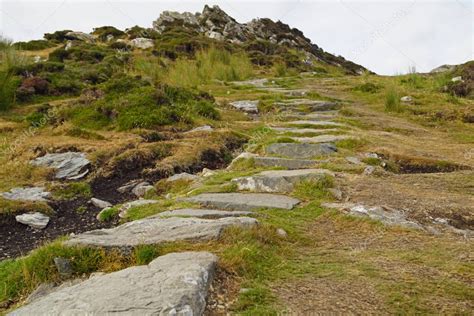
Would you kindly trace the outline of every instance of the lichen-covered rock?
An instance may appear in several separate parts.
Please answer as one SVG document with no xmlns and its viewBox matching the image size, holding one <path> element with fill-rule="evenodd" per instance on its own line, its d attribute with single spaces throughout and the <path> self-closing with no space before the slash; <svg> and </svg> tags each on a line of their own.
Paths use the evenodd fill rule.
<svg viewBox="0 0 474 316">
<path fill-rule="evenodd" d="M 159 257 L 146 266 L 136 266 L 112 273 L 97 276 L 68 287 L 63 287 L 35 300 L 29 304 L 14 311 L 9 315 L 112 315 L 202 315 L 204 311 L 209 288 L 214 276 L 217 263 L 217 256 L 207 252 L 184 252 L 182 253 L 172 253 Z"/>
<path fill-rule="evenodd" d="M 76 152 L 67 152 L 63 153 L 50 153 L 35 159 L 30 163 L 37 166 L 47 167 L 56 169 L 55 177 L 58 179 L 64 179 L 73 180 L 81 178 L 85 176 L 89 172 L 88 167 L 90 165 L 90 161 L 86 157 L 84 153 Z"/>
</svg>

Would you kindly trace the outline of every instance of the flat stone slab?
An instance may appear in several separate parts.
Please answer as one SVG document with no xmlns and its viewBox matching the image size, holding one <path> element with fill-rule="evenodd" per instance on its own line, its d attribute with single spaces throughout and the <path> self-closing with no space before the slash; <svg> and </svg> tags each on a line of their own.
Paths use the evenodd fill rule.
<svg viewBox="0 0 474 316">
<path fill-rule="evenodd" d="M 390 226 L 394 226 L 394 225 L 417 229 L 423 229 L 419 223 L 412 221 L 408 220 L 405 215 L 402 211 L 387 207 L 383 206 L 368 207 L 361 204 L 349 203 L 323 203 L 322 207 L 333 208 L 344 211 L 351 215 L 371 218 L 371 219 L 380 221 L 385 224 Z"/>
<path fill-rule="evenodd" d="M 256 225 L 257 221 L 255 219 L 247 217 L 240 217 L 224 218 L 213 220 L 194 218 L 183 218 L 177 217 L 165 218 L 156 215 L 147 218 L 126 223 L 111 229 L 98 229 L 73 236 L 65 243 L 70 246 L 78 245 L 87 246 L 95 246 L 109 248 L 117 247 L 125 249 L 145 244 L 158 244 L 166 242 L 183 241 L 199 241 L 217 239 L 225 228 L 230 226 L 249 227 Z"/>
<path fill-rule="evenodd" d="M 247 216 L 253 214 L 252 212 L 242 211 L 226 211 L 210 209 L 178 209 L 176 210 L 166 211 L 157 215 L 163 217 L 191 217 L 212 219 L 228 217 L 232 217 Z"/>
<path fill-rule="evenodd" d="M 246 86 L 246 85 L 258 87 L 266 87 L 264 86 L 268 83 L 268 79 L 264 78 L 260 79 L 252 79 L 244 81 L 235 81 L 230 83 L 240 86 Z"/>
<path fill-rule="evenodd" d="M 301 202 L 300 200 L 282 195 L 259 193 L 207 193 L 183 199 L 187 201 L 198 203 L 206 207 L 209 207 L 227 210 L 238 211 L 250 211 L 263 208 L 291 209 Z"/>
<path fill-rule="evenodd" d="M 31 213 L 20 214 L 22 215 L 17 215 L 15 218 L 17 222 L 24 224 L 36 229 L 45 229 L 48 224 L 50 220 L 48 216 L 38 212 L 29 212 Z"/>
<path fill-rule="evenodd" d="M 337 152 L 337 149 L 335 145 L 330 143 L 313 144 L 307 143 L 275 143 L 270 145 L 266 149 L 266 153 L 270 155 L 275 155 L 292 158 L 301 159 L 305 159 L 312 158 L 320 156 L 325 156 Z"/>
<path fill-rule="evenodd" d="M 159 257 L 146 266 L 136 266 L 108 274 L 95 276 L 72 286 L 63 287 L 33 301 L 29 304 L 14 311 L 8 315 L 138 315 L 203 315 L 205 308 L 209 287 L 214 277 L 218 259 L 215 255 L 207 252 L 184 252 L 182 253 L 172 253 Z"/>
<path fill-rule="evenodd" d="M 260 167 L 281 167 L 292 170 L 299 169 L 308 169 L 314 167 L 317 161 L 312 160 L 296 159 L 292 159 L 273 157 L 253 157 L 254 162 L 255 166 Z"/>
<path fill-rule="evenodd" d="M 317 135 L 319 136 L 309 137 L 293 137 L 294 140 L 303 143 L 327 143 L 339 141 L 342 140 L 350 139 L 354 138 L 348 135 Z"/>
<path fill-rule="evenodd" d="M 257 100 L 251 101 L 253 100 L 241 100 L 243 101 L 238 101 L 230 102 L 229 104 L 235 108 L 242 111 L 249 113 L 258 113 L 258 107 L 259 101 Z"/>
<path fill-rule="evenodd" d="M 31 161 L 32 165 L 45 167 L 57 169 L 56 170 L 55 178 L 60 179 L 67 179 L 72 180 L 82 178 L 90 171 L 86 168 L 90 165 L 90 161 L 86 157 L 84 153 L 76 152 L 67 152 L 65 153 L 51 153 L 35 159 Z"/>
<path fill-rule="evenodd" d="M 316 133 L 321 133 L 336 132 L 340 130 L 336 129 L 323 129 L 305 128 L 285 127 L 272 127 L 271 129 L 279 133 L 292 133 L 297 134 Z"/>
<path fill-rule="evenodd" d="M 0 193 L 3 198 L 8 200 L 25 201 L 30 201 L 45 202 L 51 196 L 50 192 L 45 191 L 45 188 L 41 187 L 32 187 L 28 188 L 13 188 L 9 191 Z"/>
<path fill-rule="evenodd" d="M 309 107 L 312 111 L 325 111 L 336 110 L 340 108 L 339 104 L 335 102 L 320 100 L 298 99 L 291 99 L 293 100 L 289 100 L 286 102 L 278 102 L 274 104 L 281 107 L 286 107 L 305 106 Z"/>
<path fill-rule="evenodd" d="M 306 125 L 323 126 L 327 126 L 342 127 L 346 125 L 340 123 L 329 121 L 322 121 L 302 120 L 295 120 L 297 121 L 293 121 L 285 122 L 285 125 L 293 126 L 302 125 Z"/>
<path fill-rule="evenodd" d="M 301 170 L 278 170 L 264 171 L 258 174 L 252 176 L 233 179 L 232 182 L 237 184 L 239 190 L 248 190 L 254 192 L 283 193 L 290 192 L 294 189 L 295 185 L 303 181 L 314 180 L 318 180 L 325 176 L 334 176 L 333 172 L 323 169 L 305 169 Z"/>
</svg>

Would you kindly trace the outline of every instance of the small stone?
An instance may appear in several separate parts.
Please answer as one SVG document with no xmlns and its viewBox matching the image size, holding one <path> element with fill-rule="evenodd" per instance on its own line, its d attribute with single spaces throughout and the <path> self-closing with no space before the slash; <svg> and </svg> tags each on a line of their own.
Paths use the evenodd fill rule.
<svg viewBox="0 0 474 316">
<path fill-rule="evenodd" d="M 334 198 L 339 201 L 341 201 L 343 198 L 343 194 L 341 190 L 337 188 L 330 188 L 329 191 Z"/>
<path fill-rule="evenodd" d="M 258 106 L 259 102 L 258 100 L 254 101 L 248 100 L 243 100 L 241 101 L 235 101 L 230 103 L 230 105 L 237 109 L 241 110 L 248 113 L 258 113 Z"/>
<path fill-rule="evenodd" d="M 201 172 L 201 176 L 204 177 L 208 177 L 212 176 L 216 174 L 216 171 L 211 170 L 207 168 L 204 168 Z"/>
<path fill-rule="evenodd" d="M 118 188 L 117 189 L 118 192 L 123 194 L 131 191 L 137 184 L 141 182 L 141 180 L 133 180 L 123 185 Z"/>
<path fill-rule="evenodd" d="M 113 205 L 109 202 L 105 201 L 95 198 L 91 198 L 90 201 L 93 205 L 101 209 L 108 208 L 109 208 Z"/>
<path fill-rule="evenodd" d="M 406 103 L 409 103 L 413 101 L 413 98 L 410 96 L 404 96 L 399 100 Z"/>
<path fill-rule="evenodd" d="M 45 229 L 48 224 L 50 220 L 48 216 L 38 212 L 32 212 L 30 213 L 23 214 L 21 215 L 17 215 L 15 218 L 17 222 L 24 224 L 36 229 Z"/>
<path fill-rule="evenodd" d="M 143 197 L 149 191 L 154 189 L 154 187 L 147 182 L 142 182 L 138 184 L 132 189 L 132 193 L 136 196 L 139 197 Z"/>
<path fill-rule="evenodd" d="M 351 156 L 344 158 L 349 162 L 353 164 L 360 164 L 361 162 L 359 158 Z"/>
<path fill-rule="evenodd" d="M 282 228 L 278 228 L 276 231 L 277 235 L 283 238 L 287 238 L 288 236 L 287 232 L 283 229 Z"/>
<path fill-rule="evenodd" d="M 199 180 L 200 177 L 195 175 L 194 175 L 184 172 L 185 173 L 176 174 L 166 179 L 167 182 L 172 182 L 180 180 L 189 181 L 194 181 Z"/>
<path fill-rule="evenodd" d="M 363 174 L 366 175 L 370 175 L 375 171 L 375 167 L 373 166 L 368 166 L 364 169 Z"/>
<path fill-rule="evenodd" d="M 70 260 L 60 257 L 56 257 L 53 259 L 56 267 L 59 274 L 64 277 L 68 277 L 72 275 L 74 271 L 73 270 Z"/>
<path fill-rule="evenodd" d="M 461 82 L 463 81 L 462 76 L 458 76 L 453 78 L 450 80 L 453 82 Z"/>
<path fill-rule="evenodd" d="M 197 127 L 189 131 L 185 132 L 186 133 L 203 132 L 208 132 L 213 131 L 213 129 L 212 127 L 208 125 L 204 125 L 204 126 Z"/>
<path fill-rule="evenodd" d="M 367 158 L 374 158 L 378 159 L 379 157 L 377 153 L 366 153 L 365 156 Z"/>
</svg>

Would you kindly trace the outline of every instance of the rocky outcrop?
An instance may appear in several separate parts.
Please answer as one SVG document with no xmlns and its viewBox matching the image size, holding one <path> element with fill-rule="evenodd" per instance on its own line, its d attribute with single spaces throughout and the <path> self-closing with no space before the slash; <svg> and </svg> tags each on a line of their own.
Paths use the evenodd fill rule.
<svg viewBox="0 0 474 316">
<path fill-rule="evenodd" d="M 76 152 L 67 152 L 63 153 L 50 153 L 35 159 L 30 163 L 37 166 L 52 168 L 57 170 L 55 176 L 58 179 L 63 179 L 72 180 L 79 179 L 85 176 L 89 171 L 88 166 L 90 165 L 90 161 L 86 157 L 84 153 Z"/>
<path fill-rule="evenodd" d="M 213 279 L 217 263 L 217 256 L 207 252 L 185 252 L 181 253 L 173 253 L 159 257 L 146 266 L 131 267 L 120 271 L 93 277 L 74 285 L 60 288 L 42 297 L 37 298 L 29 304 L 14 311 L 8 315 L 77 315 L 81 314 L 98 315 L 202 315 L 204 311 L 209 287 Z"/>
</svg>

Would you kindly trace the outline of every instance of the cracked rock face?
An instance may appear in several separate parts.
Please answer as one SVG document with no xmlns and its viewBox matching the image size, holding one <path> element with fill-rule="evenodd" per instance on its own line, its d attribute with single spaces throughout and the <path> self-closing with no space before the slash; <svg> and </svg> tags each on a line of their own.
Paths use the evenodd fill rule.
<svg viewBox="0 0 474 316">
<path fill-rule="evenodd" d="M 90 165 L 90 161 L 86 157 L 84 153 L 76 152 L 68 152 L 64 153 L 50 153 L 35 159 L 30 163 L 36 166 L 46 167 L 56 169 L 55 177 L 58 179 L 63 179 L 72 180 L 79 179 L 85 176 L 89 171 L 87 167 Z"/>
<path fill-rule="evenodd" d="M 68 287 L 62 287 L 42 297 L 37 298 L 29 304 L 14 311 L 10 315 L 116 315 L 202 315 L 204 311 L 209 287 L 214 277 L 217 264 L 217 256 L 207 252 L 185 252 L 181 253 L 172 253 L 159 257 L 146 266 L 135 266 L 116 272 L 97 276 Z"/>
</svg>

